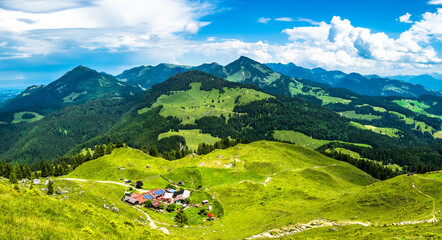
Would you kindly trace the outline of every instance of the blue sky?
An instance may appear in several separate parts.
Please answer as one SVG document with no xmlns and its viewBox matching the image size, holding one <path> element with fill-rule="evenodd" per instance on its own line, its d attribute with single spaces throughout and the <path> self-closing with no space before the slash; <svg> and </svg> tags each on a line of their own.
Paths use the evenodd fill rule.
<svg viewBox="0 0 442 240">
<path fill-rule="evenodd" d="M 117 74 L 126 69 L 141 65 L 155 65 L 162 62 L 191 65 L 196 65 L 207 62 L 229 63 L 243 54 L 261 62 L 291 62 L 307 68 L 322 67 L 329 70 L 336 69 L 348 72 L 384 75 L 442 73 L 442 0 L 415 0 L 329 1 L 321 0 L 299 1 L 295 0 L 249 1 L 209 0 L 205 1 L 183 0 L 98 0 L 91 1 L 76 0 L 0 0 L 0 87 L 22 87 L 35 84 L 45 84 L 58 78 L 67 71 L 78 65 L 83 65 L 113 74 Z"/>
</svg>

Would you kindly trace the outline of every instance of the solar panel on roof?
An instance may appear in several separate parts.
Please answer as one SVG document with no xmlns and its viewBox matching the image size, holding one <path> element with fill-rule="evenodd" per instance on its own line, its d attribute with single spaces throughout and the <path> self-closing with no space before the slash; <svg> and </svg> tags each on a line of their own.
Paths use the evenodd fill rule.
<svg viewBox="0 0 442 240">
<path fill-rule="evenodd" d="M 153 199 L 153 195 L 149 194 L 147 195 L 145 195 L 144 198 L 149 199 Z"/>
<path fill-rule="evenodd" d="M 162 189 L 155 191 L 154 194 L 158 195 L 156 196 L 164 194 L 166 192 Z"/>
</svg>

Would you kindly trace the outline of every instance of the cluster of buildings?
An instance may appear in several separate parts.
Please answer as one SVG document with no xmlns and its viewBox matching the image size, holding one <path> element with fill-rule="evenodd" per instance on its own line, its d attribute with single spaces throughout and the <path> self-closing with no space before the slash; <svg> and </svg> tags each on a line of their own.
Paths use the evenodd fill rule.
<svg viewBox="0 0 442 240">
<path fill-rule="evenodd" d="M 146 201 L 151 200 L 153 207 L 158 208 L 161 203 L 168 204 L 174 203 L 177 204 L 184 204 L 185 200 L 190 197 L 190 191 L 186 190 L 177 191 L 174 189 L 169 188 L 164 190 L 162 189 L 156 189 L 146 192 L 142 194 L 134 193 L 126 195 L 124 201 L 125 201 L 133 205 L 140 205 L 145 203 Z"/>
</svg>

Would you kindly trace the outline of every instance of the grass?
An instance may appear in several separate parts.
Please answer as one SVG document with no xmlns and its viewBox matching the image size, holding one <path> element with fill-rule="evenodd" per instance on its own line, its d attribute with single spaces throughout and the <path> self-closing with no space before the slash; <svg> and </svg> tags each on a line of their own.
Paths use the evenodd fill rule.
<svg viewBox="0 0 442 240">
<path fill-rule="evenodd" d="M 376 119 L 381 119 L 381 116 L 374 115 L 370 114 L 358 114 L 354 111 L 347 111 L 343 112 L 339 112 L 340 115 L 350 119 L 366 120 L 370 121 Z"/>
<path fill-rule="evenodd" d="M 224 92 L 222 93 L 217 89 L 209 91 L 204 91 L 200 89 L 202 83 L 190 83 L 191 89 L 186 91 L 178 92 L 171 95 L 162 95 L 157 100 L 150 108 L 144 108 L 139 110 L 138 113 L 142 114 L 148 111 L 152 108 L 162 105 L 163 107 L 159 114 L 165 117 L 172 116 L 179 117 L 182 121 L 182 124 L 191 124 L 195 122 L 195 120 L 205 116 L 218 116 L 223 115 L 228 119 L 230 114 L 234 114 L 233 110 L 236 105 L 243 105 L 257 100 L 270 98 L 274 96 L 251 89 L 229 88 L 223 88 Z"/>
<path fill-rule="evenodd" d="M 397 170 L 401 171 L 402 169 L 402 167 L 396 164 L 392 164 L 384 165 L 382 162 L 369 159 L 365 158 L 361 158 L 360 154 L 356 152 L 343 148 L 335 148 L 334 150 L 341 153 L 345 154 L 357 159 L 362 159 L 376 163 L 380 165 L 386 166 L 392 169 L 393 170 Z M 327 149 L 326 152 L 329 152 L 330 150 L 331 149 Z"/>
<path fill-rule="evenodd" d="M 400 131 L 400 130 L 392 128 L 387 128 L 377 127 L 370 125 L 363 125 L 359 123 L 355 122 L 351 122 L 351 126 L 352 125 L 358 128 L 366 130 L 369 130 L 373 132 L 391 137 L 399 137 Z"/>
<path fill-rule="evenodd" d="M 200 143 L 205 143 L 213 145 L 217 141 L 221 140 L 220 138 L 214 137 L 209 134 L 202 133 L 201 134 L 199 129 L 194 129 L 190 130 L 180 130 L 177 132 L 170 131 L 165 133 L 161 133 L 158 137 L 158 140 L 172 136 L 178 135 L 184 137 L 186 141 L 186 145 L 191 149 L 193 150 L 197 150 Z"/>
<path fill-rule="evenodd" d="M 246 238 L 267 231 L 317 220 L 341 222 L 356 221 L 371 223 L 374 227 L 360 229 L 356 226 L 338 227 L 343 232 L 335 231 L 329 232 L 327 227 L 307 231 L 293 237 L 304 236 L 308 237 L 317 232 L 323 238 L 352 236 L 358 232 L 364 236 L 371 233 L 389 237 L 389 231 L 382 225 L 405 221 L 430 219 L 434 211 L 436 218 L 442 218 L 442 192 L 442 173 L 436 173 L 408 176 L 403 175 L 384 181 L 378 181 L 350 164 L 332 159 L 304 147 L 285 143 L 260 141 L 247 144 L 240 144 L 231 148 L 216 150 L 206 155 L 191 155 L 179 160 L 171 161 L 151 157 L 138 150 L 128 148 L 116 149 L 112 154 L 84 163 L 68 176 L 87 179 L 113 180 L 123 176 L 132 179 L 143 179 L 160 174 L 173 181 L 185 181 L 184 187 L 192 191 L 191 200 L 196 203 L 206 199 L 211 201 L 214 214 L 221 216 L 217 221 L 203 221 L 204 217 L 197 215 L 197 209 L 187 209 L 186 213 L 192 221 L 188 228 L 173 228 L 167 224 L 173 224 L 173 213 L 158 213 L 152 210 L 144 209 L 159 225 L 168 228 L 171 232 L 170 238 L 175 237 L 185 238 L 200 237 L 211 239 L 237 239 Z M 60 226 L 66 224 L 80 224 L 65 215 L 75 216 L 83 210 L 81 203 L 92 204 L 91 210 L 105 216 L 100 219 L 82 216 L 81 226 L 67 226 L 77 230 L 80 239 L 88 237 L 81 229 L 89 227 L 96 238 L 116 238 L 122 236 L 107 230 L 115 214 L 101 207 L 103 203 L 115 203 L 125 190 L 125 187 L 88 181 L 77 184 L 59 179 L 56 184 L 70 189 L 75 194 L 64 200 L 58 195 L 53 201 L 46 197 L 40 202 L 31 198 L 23 203 L 15 195 L 5 198 L 4 194 L 0 194 L 0 206 L 8 206 L 10 200 L 14 202 L 10 209 L 28 209 L 29 207 L 43 209 L 55 204 L 72 204 L 73 212 L 57 208 L 61 213 L 54 213 L 55 219 L 61 221 Z M 139 218 L 138 211 L 119 201 L 118 206 L 121 210 L 116 221 L 123 226 L 125 221 Z M 145 182 L 145 188 L 164 187 L 168 182 L 158 177 Z M 126 236 L 123 229 L 119 229 L 124 239 L 143 233 L 134 222 L 133 232 Z M 435 226 L 425 232 L 421 229 L 415 232 L 434 234 Z M 403 232 L 396 231 L 396 237 L 407 236 L 408 230 Z M 8 217 L 0 218 L 7 227 Z M 116 166 L 124 166 L 127 170 L 118 170 Z M 34 219 L 32 215 L 26 215 L 27 221 Z M 42 216 L 35 215 L 39 223 Z M 81 191 L 85 191 L 83 196 L 77 193 Z M 33 227 L 28 224 L 22 228 Z M 144 168 L 147 163 L 151 168 Z"/>
<path fill-rule="evenodd" d="M 5 182 L 0 182 L 0 206 L 2 213 L 0 220 L 0 239 L 142 239 L 155 237 L 161 239 L 166 239 L 165 235 L 156 230 L 151 230 L 145 225 L 140 217 L 140 213 L 133 208 L 119 201 L 123 187 L 107 184 L 75 183 L 62 180 L 54 182 L 54 186 L 70 192 L 63 195 L 49 196 L 43 194 L 35 187 L 31 192 L 23 183 L 21 191 L 15 190 Z M 115 207 L 119 208 L 119 214 L 104 208 L 103 204 L 109 204 L 115 203 Z"/>
<path fill-rule="evenodd" d="M 295 83 L 291 82 L 289 86 L 290 93 L 294 96 L 299 95 L 310 95 L 322 100 L 322 105 L 326 105 L 330 103 L 337 103 L 348 104 L 352 101 L 351 100 L 335 97 L 329 96 L 329 94 L 325 91 L 317 87 L 311 87 L 311 88 L 308 92 L 304 92 L 303 89 L 304 85 L 300 82 Z"/>
<path fill-rule="evenodd" d="M 413 225 L 395 226 L 374 226 L 366 227 L 359 225 L 354 225 L 333 227 L 333 226 L 328 227 L 316 228 L 296 234 L 279 238 L 282 239 L 442 239 L 442 223 L 438 222 L 439 223 L 430 223 Z"/>
<path fill-rule="evenodd" d="M 41 120 L 44 116 L 39 114 L 35 112 L 17 112 L 19 113 L 14 113 L 14 118 L 12 122 L 12 123 L 16 124 L 17 123 L 25 122 L 30 123 L 35 122 Z M 32 118 L 28 119 L 24 119 L 23 117 L 25 114 L 29 114 L 35 116 Z"/>
<path fill-rule="evenodd" d="M 278 130 L 274 131 L 273 136 L 276 140 L 288 142 L 300 145 L 307 148 L 311 149 L 315 149 L 325 144 L 332 142 L 333 141 L 325 140 L 320 140 L 309 137 L 306 135 L 298 132 L 283 130 Z M 365 147 L 370 147 L 371 149 L 371 146 L 366 144 L 353 143 L 349 143 L 355 145 Z M 343 143 L 347 143 L 349 142 L 346 142 L 338 141 Z"/>
</svg>

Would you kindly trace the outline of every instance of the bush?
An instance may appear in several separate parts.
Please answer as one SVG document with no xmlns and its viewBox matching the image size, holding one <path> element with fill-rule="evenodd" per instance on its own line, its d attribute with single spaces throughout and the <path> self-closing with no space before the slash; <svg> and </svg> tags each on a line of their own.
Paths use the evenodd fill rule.
<svg viewBox="0 0 442 240">
<path fill-rule="evenodd" d="M 172 203 L 173 204 L 169 204 L 166 209 L 167 211 L 172 212 L 176 210 L 177 206 L 176 205 Z"/>
<path fill-rule="evenodd" d="M 204 207 L 203 208 L 199 210 L 198 214 L 204 216 L 206 216 L 208 213 L 207 209 Z"/>
<path fill-rule="evenodd" d="M 153 203 L 151 199 L 148 199 L 145 203 L 145 207 L 152 207 Z"/>
</svg>

